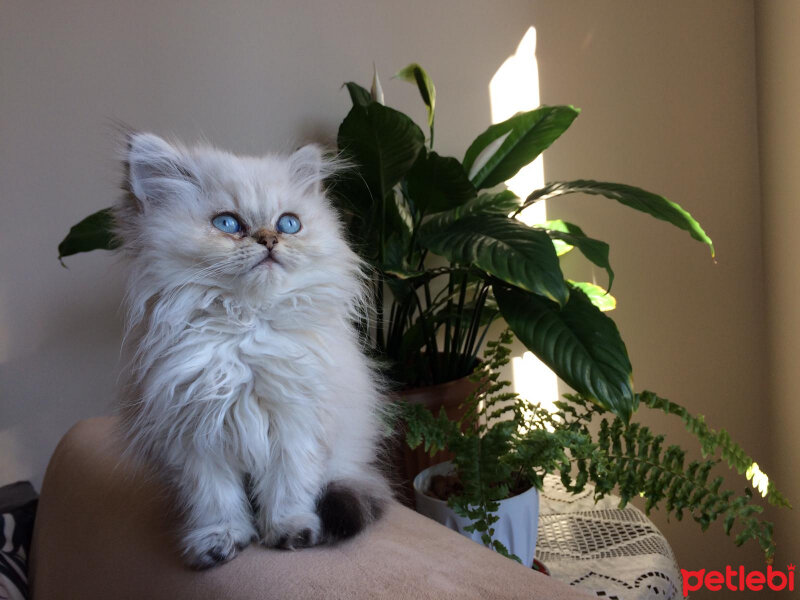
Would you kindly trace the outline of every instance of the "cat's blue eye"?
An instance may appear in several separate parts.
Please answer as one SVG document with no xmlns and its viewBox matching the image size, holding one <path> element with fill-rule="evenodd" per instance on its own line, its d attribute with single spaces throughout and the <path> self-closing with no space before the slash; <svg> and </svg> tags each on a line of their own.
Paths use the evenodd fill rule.
<svg viewBox="0 0 800 600">
<path fill-rule="evenodd" d="M 221 214 L 212 219 L 212 225 L 223 232 L 231 234 L 236 233 L 242 230 L 242 227 L 239 221 L 233 216 L 229 214 Z"/>
<path fill-rule="evenodd" d="M 282 233 L 289 234 L 297 233 L 301 228 L 301 224 L 299 218 L 295 215 L 287 213 L 280 217 L 277 222 L 277 230 Z"/>
</svg>

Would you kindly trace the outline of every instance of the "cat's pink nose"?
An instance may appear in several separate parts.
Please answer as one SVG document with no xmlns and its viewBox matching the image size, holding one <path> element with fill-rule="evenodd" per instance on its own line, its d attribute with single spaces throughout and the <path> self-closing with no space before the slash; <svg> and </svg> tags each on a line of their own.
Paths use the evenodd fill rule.
<svg viewBox="0 0 800 600">
<path fill-rule="evenodd" d="M 252 233 L 253 239 L 258 243 L 266 246 L 270 251 L 277 244 L 278 240 L 276 233 L 272 231 L 265 229 L 260 229 Z"/>
</svg>

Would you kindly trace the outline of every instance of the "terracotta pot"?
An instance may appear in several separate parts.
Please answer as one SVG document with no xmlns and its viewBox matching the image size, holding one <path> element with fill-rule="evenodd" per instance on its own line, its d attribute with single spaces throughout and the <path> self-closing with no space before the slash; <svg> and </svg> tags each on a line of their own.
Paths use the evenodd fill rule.
<svg viewBox="0 0 800 600">
<path fill-rule="evenodd" d="M 405 441 L 406 432 L 404 427 L 396 436 L 392 458 L 393 478 L 397 486 L 397 495 L 399 500 L 411 508 L 415 506 L 413 482 L 415 476 L 424 469 L 438 463 L 452 459 L 452 453 L 441 451 L 431 457 L 421 445 L 412 451 Z M 397 401 L 423 405 L 437 415 L 442 407 L 450 420 L 457 420 L 466 412 L 460 405 L 474 392 L 478 385 L 466 376 L 459 379 L 436 385 L 404 390 L 397 393 Z"/>
</svg>

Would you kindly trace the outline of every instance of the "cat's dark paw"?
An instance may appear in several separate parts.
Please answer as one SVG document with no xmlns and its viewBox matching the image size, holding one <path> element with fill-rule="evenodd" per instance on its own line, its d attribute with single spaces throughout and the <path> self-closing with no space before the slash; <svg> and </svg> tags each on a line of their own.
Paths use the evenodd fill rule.
<svg viewBox="0 0 800 600">
<path fill-rule="evenodd" d="M 321 519 L 324 538 L 330 543 L 349 538 L 355 536 L 370 523 L 378 519 L 382 514 L 385 502 L 382 498 L 376 495 L 372 495 L 367 491 L 361 491 L 356 488 L 345 483 L 333 482 L 326 486 L 317 503 L 317 511 Z"/>
<path fill-rule="evenodd" d="M 279 548 L 288 549 L 299 549 L 312 546 L 315 536 L 310 528 L 306 528 L 290 535 L 286 534 L 279 539 L 276 546 Z"/>
<path fill-rule="evenodd" d="M 231 560 L 245 547 L 252 541 L 254 531 L 234 530 L 223 525 L 204 527 L 190 532 L 183 537 L 183 556 L 185 564 L 193 569 L 204 570 Z"/>
<path fill-rule="evenodd" d="M 321 540 L 320 532 L 321 530 L 319 516 L 313 513 L 305 513 L 283 519 L 277 522 L 271 522 L 266 528 L 261 542 L 267 546 L 291 550 L 309 547 L 319 544 Z"/>
</svg>

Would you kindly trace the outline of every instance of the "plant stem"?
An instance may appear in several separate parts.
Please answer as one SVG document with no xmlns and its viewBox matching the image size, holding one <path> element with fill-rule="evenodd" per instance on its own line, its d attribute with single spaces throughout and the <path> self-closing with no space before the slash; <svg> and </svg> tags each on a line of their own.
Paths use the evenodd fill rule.
<svg viewBox="0 0 800 600">
<path fill-rule="evenodd" d="M 462 348 L 462 322 L 464 314 L 464 306 L 465 304 L 468 272 L 464 272 L 460 282 L 459 298 L 455 316 L 455 321 L 453 337 L 453 344 L 454 354 L 458 355 Z M 456 377 L 459 364 L 455 357 L 451 357 L 449 368 L 449 373 L 451 378 Z"/>
<path fill-rule="evenodd" d="M 480 341 L 475 348 L 476 335 L 480 327 L 480 320 L 484 309 L 485 303 L 489 290 L 489 285 L 485 283 L 481 286 L 474 304 L 474 311 L 462 357 L 462 370 L 468 370 L 475 360 L 480 346 Z"/>
<path fill-rule="evenodd" d="M 448 283 L 447 287 L 448 293 L 448 298 L 447 305 L 445 309 L 445 334 L 444 353 L 446 358 L 449 362 L 452 353 L 451 336 L 451 331 L 452 327 L 451 323 L 453 284 L 454 286 L 453 277 L 453 273 L 448 273 Z"/>
<path fill-rule="evenodd" d="M 428 347 L 428 352 L 431 357 L 430 361 L 431 373 L 431 378 L 434 382 L 438 380 L 438 350 L 435 337 L 435 329 L 431 331 L 429 320 L 426 318 L 422 303 L 416 291 L 412 291 L 411 295 L 416 301 L 419 312 L 419 317 L 424 336 Z M 426 280 L 426 290 L 429 294 L 428 284 Z"/>
<path fill-rule="evenodd" d="M 477 354 L 484 340 L 493 321 L 490 321 L 485 327 L 476 344 L 475 344 L 473 353 L 470 356 L 470 363 L 468 364 L 473 364 L 477 358 Z"/>
</svg>

